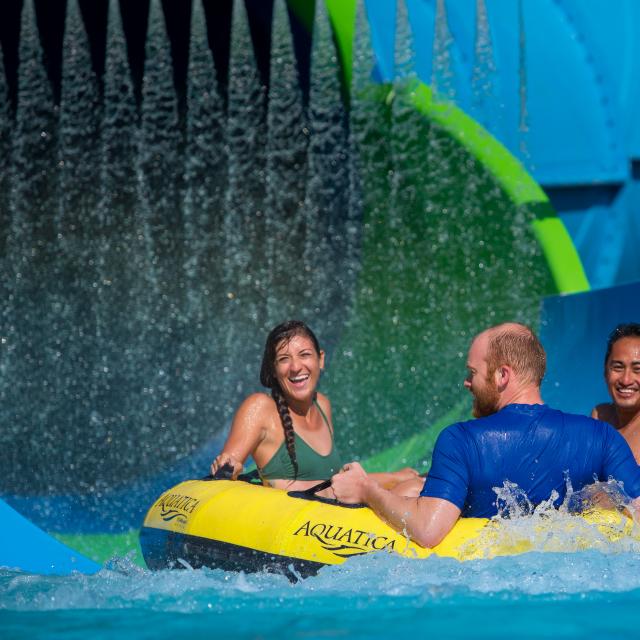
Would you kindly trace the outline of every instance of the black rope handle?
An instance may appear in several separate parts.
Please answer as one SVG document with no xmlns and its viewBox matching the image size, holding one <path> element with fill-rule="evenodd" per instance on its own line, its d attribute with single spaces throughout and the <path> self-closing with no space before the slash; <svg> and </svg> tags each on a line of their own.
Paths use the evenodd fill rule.
<svg viewBox="0 0 640 640">
<path fill-rule="evenodd" d="M 286 494 L 291 497 L 321 502 L 346 508 L 365 508 L 367 505 L 361 503 L 351 504 L 342 503 L 336 499 L 321 497 L 316 494 L 321 491 L 330 487 L 331 485 L 331 480 L 325 480 L 305 490 L 294 491 L 290 491 Z"/>
</svg>

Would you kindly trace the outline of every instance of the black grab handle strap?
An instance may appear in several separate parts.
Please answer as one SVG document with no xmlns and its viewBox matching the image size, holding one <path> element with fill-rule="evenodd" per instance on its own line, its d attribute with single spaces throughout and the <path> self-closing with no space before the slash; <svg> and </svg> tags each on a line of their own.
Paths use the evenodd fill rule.
<svg viewBox="0 0 640 640">
<path fill-rule="evenodd" d="M 225 464 L 217 470 L 215 474 L 210 474 L 201 479 L 206 481 L 215 480 L 231 480 L 233 473 L 233 468 L 230 464 Z M 247 473 L 238 475 L 237 480 L 251 483 L 261 479 L 260 478 L 257 468 Z"/>
<path fill-rule="evenodd" d="M 299 493 L 309 497 L 310 498 L 314 497 L 317 493 L 330 487 L 331 485 L 331 480 L 325 480 L 307 489 L 296 492 L 288 492 L 291 493 Z"/>
<path fill-rule="evenodd" d="M 224 464 L 223 466 L 219 467 L 215 473 L 210 475 L 211 480 L 231 480 L 233 473 L 233 466 L 229 464 Z"/>
<path fill-rule="evenodd" d="M 290 491 L 286 494 L 291 497 L 321 502 L 346 508 L 364 508 L 366 505 L 360 503 L 354 504 L 348 504 L 342 503 L 337 500 L 318 496 L 317 494 L 331 486 L 331 480 L 325 480 L 305 490 L 294 491 Z M 231 479 L 233 471 L 233 466 L 226 464 L 217 470 L 216 474 L 204 477 L 203 480 L 210 480 Z M 251 482 L 260 478 L 257 469 L 247 474 L 240 474 L 237 479 L 241 481 Z"/>
<path fill-rule="evenodd" d="M 316 501 L 346 508 L 362 508 L 367 506 L 361 503 L 351 504 L 346 504 L 334 499 L 317 496 L 317 493 L 331 486 L 331 480 L 326 480 L 305 490 L 295 491 L 290 491 L 286 494 L 291 497 Z"/>
</svg>

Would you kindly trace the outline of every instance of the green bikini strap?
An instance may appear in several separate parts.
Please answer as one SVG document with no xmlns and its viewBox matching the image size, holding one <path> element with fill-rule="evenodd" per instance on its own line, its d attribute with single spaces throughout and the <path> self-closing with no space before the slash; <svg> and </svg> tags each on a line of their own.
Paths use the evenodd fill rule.
<svg viewBox="0 0 640 640">
<path fill-rule="evenodd" d="M 323 419 L 328 427 L 331 434 L 333 437 L 333 430 L 331 425 L 325 413 L 318 402 L 316 398 L 314 398 L 313 402 L 318 409 Z"/>
</svg>

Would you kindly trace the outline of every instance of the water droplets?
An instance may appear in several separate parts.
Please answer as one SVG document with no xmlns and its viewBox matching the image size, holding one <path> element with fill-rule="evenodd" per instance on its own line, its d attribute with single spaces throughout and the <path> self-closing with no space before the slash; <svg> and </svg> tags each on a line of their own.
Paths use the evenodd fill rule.
<svg viewBox="0 0 640 640">
<path fill-rule="evenodd" d="M 411 69 L 412 35 L 404 5 L 400 4 L 398 65 L 403 76 L 393 85 L 372 82 L 373 56 L 364 2 L 359 4 L 350 103 L 345 105 L 329 18 L 324 3 L 316 3 L 309 97 L 301 94 L 285 1 L 274 3 L 270 95 L 257 70 L 243 1 L 234 2 L 228 101 L 220 94 L 200 1 L 193 8 L 185 119 L 179 118 L 161 2 L 152 0 L 141 104 L 135 102 L 118 2 L 110 2 L 104 100 L 95 110 L 81 21 L 70 1 L 74 45 L 66 50 L 62 109 L 55 109 L 44 72 L 30 0 L 23 11 L 22 68 L 9 171 L 11 206 L 1 204 L 10 217 L 3 314 L 7 325 L 2 365 L 11 426 L 2 437 L 4 460 L 18 460 L 4 480 L 13 489 L 69 491 L 79 480 L 108 486 L 174 463 L 222 432 L 240 397 L 256 386 L 265 329 L 292 314 L 309 321 L 335 358 L 325 387 L 344 418 L 335 434 L 348 450 L 363 455 L 430 426 L 457 402 L 463 355 L 468 337 L 494 317 L 534 318 L 545 278 L 532 262 L 527 209 L 517 216 L 494 180 L 440 123 L 415 107 L 422 89 Z M 39 424 L 65 464 L 72 460 L 76 471 L 64 478 L 52 467 L 30 468 L 36 446 L 32 425 Z M 95 455 L 108 434 L 110 446 L 105 455 Z M 442 56 L 449 44 L 442 24 Z M 94 433 L 91 412 L 101 416 Z M 443 22 L 444 2 L 437 4 Z"/>
</svg>

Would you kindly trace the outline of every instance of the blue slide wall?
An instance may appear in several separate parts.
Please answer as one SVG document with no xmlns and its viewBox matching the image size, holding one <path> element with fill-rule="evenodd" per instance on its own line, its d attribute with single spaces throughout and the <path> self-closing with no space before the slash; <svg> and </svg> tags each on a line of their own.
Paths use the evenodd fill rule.
<svg viewBox="0 0 640 640">
<path fill-rule="evenodd" d="M 101 568 L 98 564 L 69 548 L 41 530 L 0 499 L 0 520 L 2 524 L 2 529 L 0 549 L 0 567 L 14 568 L 33 573 L 44 574 L 65 575 L 74 571 L 85 573 L 94 573 Z"/>
<path fill-rule="evenodd" d="M 542 312 L 540 337 L 547 350 L 548 363 L 546 376 L 542 389 L 544 400 L 552 406 L 576 413 L 588 414 L 597 403 L 610 401 L 604 381 L 604 357 L 608 335 L 617 324 L 633 321 L 637 322 L 640 318 L 640 283 L 631 283 L 567 296 L 553 296 L 544 300 Z"/>
<path fill-rule="evenodd" d="M 415 70 L 424 83 L 440 85 L 446 96 L 479 121 L 516 156 L 543 187 L 568 228 L 580 254 L 591 286 L 599 288 L 640 280 L 640 264 L 634 250 L 640 240 L 638 169 L 637 160 L 640 156 L 640 131 L 634 122 L 640 106 L 640 3 L 630 0 L 618 0 L 613 4 L 604 0 L 453 0 L 406 0 L 414 37 Z M 396 3 L 383 0 L 366 1 L 372 25 L 372 35 L 379 60 L 378 76 L 388 79 L 393 73 L 393 28 Z M 434 67 L 434 33 L 445 44 L 449 33 L 448 60 L 441 47 Z M 486 22 L 477 14 L 477 7 L 486 8 Z"/>
</svg>

